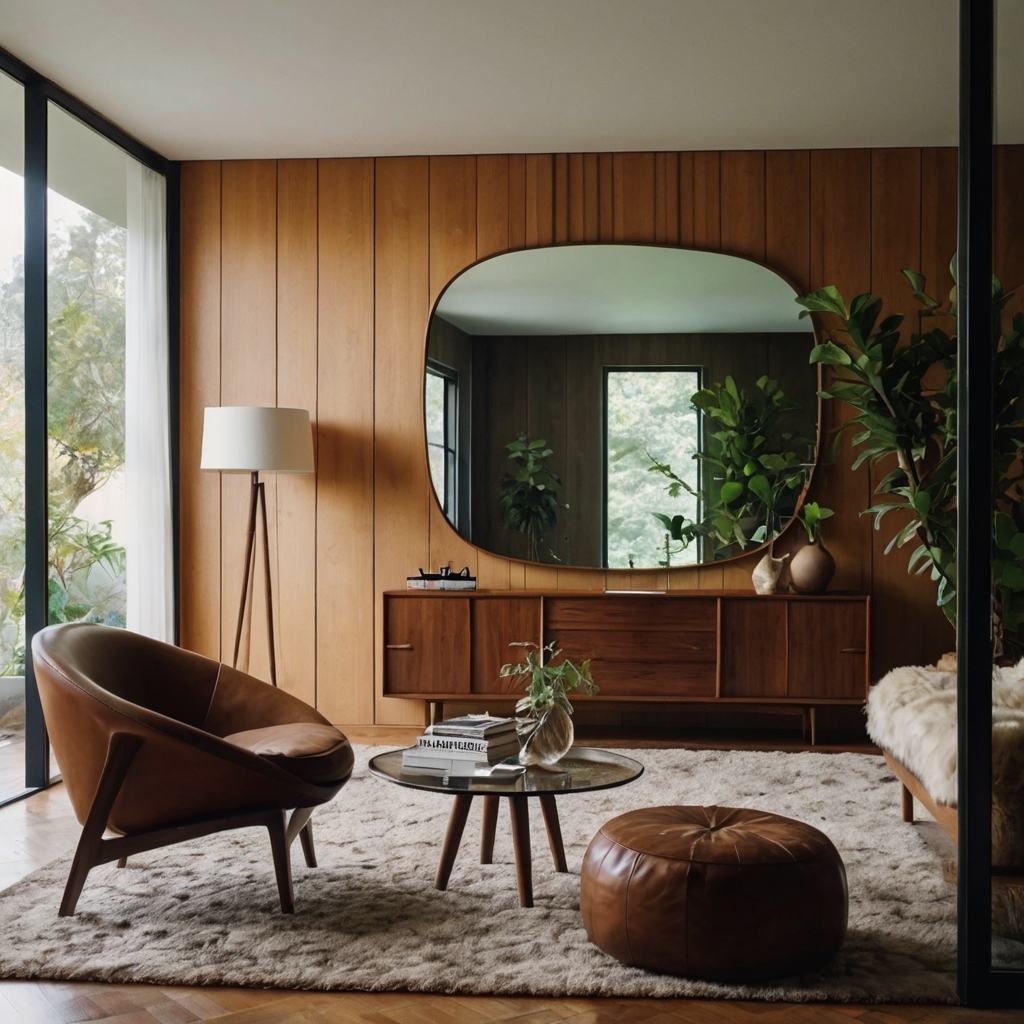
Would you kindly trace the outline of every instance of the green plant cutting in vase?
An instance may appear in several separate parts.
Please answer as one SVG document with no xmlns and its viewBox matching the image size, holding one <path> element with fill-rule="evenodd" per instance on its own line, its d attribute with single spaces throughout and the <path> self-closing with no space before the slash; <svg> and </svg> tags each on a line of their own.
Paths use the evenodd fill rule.
<svg viewBox="0 0 1024 1024">
<path fill-rule="evenodd" d="M 817 502 L 809 502 L 804 505 L 799 518 L 807 533 L 809 543 L 813 543 L 819 538 L 822 521 L 835 515 L 833 510 L 819 506 Z"/>
<path fill-rule="evenodd" d="M 790 577 L 794 590 L 803 593 L 820 593 L 827 588 L 835 572 L 835 562 L 831 553 L 825 546 L 821 539 L 821 522 L 834 515 L 833 511 L 822 507 L 815 502 L 807 502 L 798 516 L 808 536 L 808 543 L 797 551 L 790 564 Z"/>
<path fill-rule="evenodd" d="M 566 694 L 577 689 L 589 696 L 600 692 L 590 673 L 590 658 L 577 665 L 567 658 L 554 663 L 561 653 L 553 641 L 542 648 L 531 642 L 517 642 L 509 645 L 528 648 L 524 661 L 504 664 L 499 671 L 502 678 L 529 679 L 526 695 L 518 701 L 515 708 L 517 715 L 524 715 L 520 725 L 520 736 L 526 736 L 519 759 L 523 764 L 552 765 L 567 753 L 573 743 L 572 707 Z"/>
</svg>

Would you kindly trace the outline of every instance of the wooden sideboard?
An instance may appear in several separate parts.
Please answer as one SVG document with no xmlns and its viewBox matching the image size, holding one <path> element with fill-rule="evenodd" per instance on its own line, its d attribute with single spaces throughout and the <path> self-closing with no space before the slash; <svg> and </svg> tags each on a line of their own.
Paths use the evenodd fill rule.
<svg viewBox="0 0 1024 1024">
<path fill-rule="evenodd" d="M 572 660 L 592 659 L 592 673 L 601 693 L 587 702 L 685 703 L 793 706 L 811 711 L 818 705 L 859 705 L 867 698 L 870 659 L 870 596 L 858 593 L 758 596 L 745 592 L 669 591 L 664 593 L 491 591 L 397 591 L 384 594 L 384 695 L 437 701 L 507 701 L 522 694 L 523 683 L 498 676 L 501 664 L 521 659 L 521 652 L 508 644 L 521 640 L 545 644 L 553 640 Z"/>
</svg>

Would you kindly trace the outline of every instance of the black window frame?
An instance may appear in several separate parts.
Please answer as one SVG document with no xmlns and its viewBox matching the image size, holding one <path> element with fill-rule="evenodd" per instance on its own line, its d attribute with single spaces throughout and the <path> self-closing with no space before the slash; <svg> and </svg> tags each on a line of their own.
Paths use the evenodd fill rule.
<svg viewBox="0 0 1024 1024">
<path fill-rule="evenodd" d="M 25 401 L 25 625 L 26 647 L 25 682 L 26 738 L 25 790 L 1 801 L 0 806 L 28 796 L 51 785 L 49 745 L 31 658 L 32 637 L 47 624 L 48 589 L 47 480 L 47 269 L 48 106 L 51 102 L 165 178 L 167 230 L 170 452 L 171 468 L 175 643 L 179 638 L 179 487 L 180 217 L 180 163 L 164 157 L 4 49 L 0 47 L 0 70 L 23 86 L 25 107 L 24 139 Z"/>
<path fill-rule="evenodd" d="M 443 443 L 438 445 L 429 441 L 429 432 L 426 431 L 428 455 L 430 449 L 440 447 L 444 455 L 444 496 L 438 495 L 439 503 L 446 518 L 458 531 L 460 524 L 461 503 L 459 499 L 459 411 L 460 399 L 458 370 L 428 356 L 426 363 L 426 374 L 444 380 Z"/>
</svg>

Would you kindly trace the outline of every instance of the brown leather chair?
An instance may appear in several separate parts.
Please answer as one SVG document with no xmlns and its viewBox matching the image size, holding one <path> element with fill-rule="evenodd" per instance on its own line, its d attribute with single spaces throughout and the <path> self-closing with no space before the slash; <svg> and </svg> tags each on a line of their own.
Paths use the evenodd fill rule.
<svg viewBox="0 0 1024 1024">
<path fill-rule="evenodd" d="M 282 911 L 294 912 L 289 849 L 298 834 L 308 866 L 316 867 L 310 818 L 313 808 L 330 800 L 351 775 L 354 759 L 348 740 L 314 709 L 283 691 L 218 662 L 128 631 L 78 622 L 48 627 L 34 636 L 32 647 L 33 662 L 46 724 L 76 816 L 84 826 L 59 913 L 72 915 L 89 871 L 95 866 L 117 859 L 122 867 L 129 855 L 228 829 L 262 825 L 269 831 Z M 104 839 L 106 829 L 118 836 Z"/>
</svg>

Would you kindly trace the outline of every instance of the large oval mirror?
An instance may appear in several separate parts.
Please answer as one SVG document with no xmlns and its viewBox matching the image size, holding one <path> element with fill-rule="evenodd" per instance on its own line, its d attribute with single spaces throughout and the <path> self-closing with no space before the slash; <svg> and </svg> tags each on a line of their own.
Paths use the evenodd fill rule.
<svg viewBox="0 0 1024 1024">
<path fill-rule="evenodd" d="M 794 516 L 816 457 L 818 429 L 817 369 L 808 362 L 813 340 L 809 319 L 800 320 L 793 287 L 772 271 L 751 261 L 718 253 L 640 245 L 572 245 L 512 252 L 482 261 L 452 280 L 437 302 L 428 330 L 425 384 L 426 443 L 431 476 L 438 502 L 459 535 L 494 554 L 558 565 L 621 568 L 656 568 L 716 561 L 749 552 L 779 533 Z"/>
</svg>

